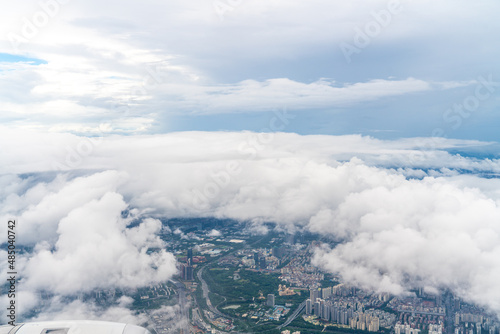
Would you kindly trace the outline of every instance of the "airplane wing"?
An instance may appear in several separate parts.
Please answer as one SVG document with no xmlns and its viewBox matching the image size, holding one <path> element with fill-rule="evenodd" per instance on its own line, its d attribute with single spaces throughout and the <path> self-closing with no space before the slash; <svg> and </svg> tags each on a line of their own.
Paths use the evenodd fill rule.
<svg viewBox="0 0 500 334">
<path fill-rule="evenodd" d="M 0 334 L 151 334 L 151 332 L 142 327 L 129 324 L 100 321 L 49 321 L 47 322 L 36 322 L 19 324 L 15 326 L 8 325 L 4 326 L 0 326 Z"/>
</svg>

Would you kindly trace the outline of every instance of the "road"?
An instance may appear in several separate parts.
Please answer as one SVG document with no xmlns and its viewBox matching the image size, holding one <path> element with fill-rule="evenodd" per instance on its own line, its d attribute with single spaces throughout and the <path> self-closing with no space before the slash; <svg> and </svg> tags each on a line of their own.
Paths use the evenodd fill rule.
<svg viewBox="0 0 500 334">
<path fill-rule="evenodd" d="M 209 295 L 210 289 L 209 291 L 208 285 L 202 276 L 203 272 L 204 271 L 206 267 L 204 266 L 197 272 L 197 276 L 200 281 L 202 285 L 203 296 L 206 301 L 207 305 L 211 312 L 221 317 L 227 318 L 231 318 L 226 315 L 222 313 L 213 306 L 210 300 Z"/>
<path fill-rule="evenodd" d="M 197 277 L 201 283 L 202 290 L 203 294 L 203 297 L 206 301 L 206 303 L 210 311 L 217 315 L 221 317 L 228 318 L 234 320 L 236 320 L 232 317 L 222 313 L 215 307 L 212 304 L 209 297 L 209 293 L 210 291 L 208 285 L 202 276 L 205 269 L 207 265 L 206 265 L 199 269 L 197 273 Z M 304 309 L 307 301 L 303 301 L 292 314 L 288 318 L 283 324 L 277 327 L 279 329 L 289 325 Z M 236 251 L 236 250 L 226 254 L 221 258 L 227 257 L 229 255 L 230 255 Z M 245 332 L 232 332 L 235 333 L 241 333 L 246 334 Z"/>
<path fill-rule="evenodd" d="M 306 301 L 303 301 L 292 314 L 288 318 L 282 325 L 278 326 L 278 329 L 282 329 L 282 328 L 287 326 L 302 312 L 305 307 L 306 303 Z"/>
<path fill-rule="evenodd" d="M 179 303 L 181 316 L 184 326 L 183 331 L 184 329 L 184 333 L 190 333 L 189 328 L 189 320 L 187 303 L 185 287 L 184 284 L 174 280 L 169 280 L 177 287 L 178 293 Z"/>
</svg>

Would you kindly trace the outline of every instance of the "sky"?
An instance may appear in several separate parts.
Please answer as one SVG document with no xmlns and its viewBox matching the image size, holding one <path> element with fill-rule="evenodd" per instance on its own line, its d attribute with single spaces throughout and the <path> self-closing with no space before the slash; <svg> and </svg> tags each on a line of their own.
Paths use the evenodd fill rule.
<svg viewBox="0 0 500 334">
<path fill-rule="evenodd" d="M 304 134 L 359 134 L 381 138 L 425 137 L 432 136 L 466 139 L 497 140 L 500 71 L 497 60 L 500 56 L 496 35 L 500 24 L 496 17 L 500 4 L 496 1 L 419 1 L 405 0 L 341 1 L 321 0 L 307 1 L 219 0 L 122 2 L 108 1 L 43 0 L 10 4 L 2 14 L 0 28 L 1 122 L 12 127 L 85 134 L 108 133 L 136 134 L 184 131 L 264 131 L 274 110 L 286 108 L 295 114 L 298 121 L 283 131 Z"/>
<path fill-rule="evenodd" d="M 177 270 L 174 255 L 166 251 L 150 254 L 145 250 L 166 245 L 158 238 L 162 218 L 187 217 L 215 217 L 247 222 L 254 233 L 268 233 L 265 222 L 275 222 L 280 230 L 319 232 L 339 244 L 334 250 L 324 246 L 316 250 L 312 263 L 361 288 L 401 295 L 418 286 L 432 293 L 449 289 L 461 298 L 500 315 L 500 229 L 499 90 L 498 1 L 360 1 L 315 0 L 309 1 L 216 0 L 119 2 L 115 1 L 40 0 L 9 4 L 0 17 L 0 220 L 18 219 L 18 243 L 33 250 L 17 258 L 23 286 L 19 297 L 20 315 L 27 315 L 41 303 L 40 290 L 52 293 L 39 319 L 95 319 L 142 323 L 144 318 L 128 310 L 132 300 L 125 298 L 108 308 L 78 301 L 67 304 L 67 298 L 80 292 L 117 287 L 131 289 L 171 279 Z M 2 248 L 2 276 L 7 274 L 6 252 Z M 174 319 L 177 309 L 165 309 Z M 0 304 L 9 302 L 2 294 Z"/>
</svg>

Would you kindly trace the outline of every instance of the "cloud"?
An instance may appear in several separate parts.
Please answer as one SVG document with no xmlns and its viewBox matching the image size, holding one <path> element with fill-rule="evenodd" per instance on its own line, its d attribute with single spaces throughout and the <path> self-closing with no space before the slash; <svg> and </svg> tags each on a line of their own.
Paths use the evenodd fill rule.
<svg viewBox="0 0 500 334">
<path fill-rule="evenodd" d="M 286 105 L 293 106 L 294 110 L 307 111 L 305 110 L 332 108 L 361 103 L 391 96 L 395 96 L 430 90 L 432 85 L 424 81 L 411 78 L 403 80 L 374 80 L 352 84 L 347 84 L 340 86 L 326 80 L 320 80 L 309 84 L 295 81 L 287 78 L 276 78 L 261 82 L 253 80 L 247 80 L 230 85 L 218 86 L 186 87 L 179 87 L 172 85 L 167 85 L 163 87 L 158 87 L 159 93 L 164 92 L 160 98 L 159 105 L 163 105 L 173 110 L 191 113 L 206 114 L 244 112 L 263 112 Z"/>
<path fill-rule="evenodd" d="M 44 24 L 33 25 L 35 16 L 47 11 L 44 0 L 28 6 L 12 2 L 0 15 L 0 53 L 25 54 L 42 62 L 0 62 L 0 161 L 0 219 L 18 218 L 18 244 L 34 247 L 32 252 L 17 260 L 23 269 L 24 303 L 28 309 L 38 303 L 37 289 L 47 289 L 56 294 L 48 317 L 61 312 L 64 296 L 79 290 L 110 286 L 133 287 L 169 277 L 175 270 L 173 256 L 163 251 L 148 256 L 145 249 L 161 247 L 159 217 L 226 217 L 248 222 L 252 233 L 267 234 L 266 222 L 277 222 L 283 230 L 311 229 L 341 242 L 338 248 L 317 250 L 315 262 L 355 283 L 382 291 L 403 292 L 410 286 L 421 285 L 430 290 L 448 287 L 460 296 L 499 311 L 499 293 L 493 282 L 499 282 L 497 211 L 500 195 L 497 177 L 500 172 L 497 143 L 435 138 L 415 138 L 386 141 L 363 136 L 303 136 L 280 133 L 209 133 L 197 132 L 129 137 L 109 134 L 141 134 L 182 128 L 177 122 L 185 116 L 218 129 L 233 129 L 243 113 L 265 118 L 266 112 L 287 105 L 315 125 L 294 124 L 294 131 L 332 133 L 327 123 L 337 123 L 333 133 L 390 130 L 395 136 L 412 134 L 430 133 L 436 123 L 449 127 L 442 119 L 447 109 L 469 97 L 479 76 L 496 78 L 500 48 L 494 42 L 498 1 L 489 0 L 479 4 L 464 0 L 426 1 L 401 1 L 402 11 L 348 64 L 339 47 L 344 42 L 353 43 L 357 33 L 387 7 L 387 1 L 348 1 L 314 0 L 309 2 L 269 1 L 263 0 L 232 2 L 230 11 L 218 14 L 213 1 L 129 2 L 93 0 L 60 4 Z M 472 138 L 496 138 L 493 132 L 495 99 L 486 100 L 461 128 L 444 134 Z M 97 316 L 99 309 L 74 301 L 66 315 Z M 117 306 L 115 318 L 127 317 L 126 304 Z M 485 150 L 487 158 L 467 156 Z M 272 119 L 256 128 L 271 129 Z M 129 229 L 131 218 L 141 223 Z M 32 25 L 30 36 L 26 36 L 26 24 Z M 319 110 L 325 119 L 314 118 Z M 66 132 L 94 137 L 79 137 Z"/>
<path fill-rule="evenodd" d="M 241 122 L 218 122 L 217 126 L 205 121 L 207 116 L 235 114 L 234 118 L 240 120 L 253 119 L 250 115 L 286 105 L 308 116 L 312 112 L 341 114 L 349 120 L 349 132 L 391 130 L 399 137 L 406 127 L 397 121 L 402 113 L 411 117 L 426 130 L 429 122 L 435 121 L 436 108 L 446 109 L 471 94 L 469 88 L 478 77 L 490 75 L 496 80 L 496 61 L 500 49 L 492 42 L 497 21 L 494 15 L 498 3 L 489 0 L 479 5 L 461 0 L 459 6 L 451 0 L 444 1 L 438 6 L 427 1 L 400 1 L 401 10 L 384 25 L 381 33 L 370 37 L 360 54 L 353 55 L 353 63 L 348 65 L 339 47 L 343 43 L 353 43 L 358 31 L 371 22 L 377 23 L 376 14 L 386 10 L 389 2 L 380 0 L 369 3 L 318 0 L 305 4 L 276 1 L 272 3 L 261 1 L 232 3 L 222 17 L 214 7 L 217 1 L 157 2 L 124 5 L 112 0 L 105 6 L 93 0 L 82 4 L 61 2 L 43 25 L 33 23 L 35 17 L 46 17 L 47 5 L 60 2 L 44 0 L 29 7 L 12 6 L 1 15 L 0 53 L 19 54 L 42 59 L 44 63 L 10 62 L 0 63 L 1 122 L 13 127 L 95 135 L 100 132 L 138 134 L 182 129 L 184 117 L 203 122 L 203 129 L 236 129 Z M 301 124 L 301 133 L 333 132 L 310 125 Z M 483 134 L 482 126 L 489 116 L 477 113 L 480 122 L 475 133 Z M 492 111 L 496 103 L 491 99 L 480 107 Z M 13 34 L 23 39 L 22 43 L 11 42 Z M 369 121 L 374 115 L 383 120 L 378 124 Z M 100 9 L 99 16 L 94 12 L 97 5 Z M 417 127 L 420 135 L 427 133 Z M 483 17 L 479 23 L 473 17 Z"/>
<path fill-rule="evenodd" d="M 114 191 L 118 185 L 126 179 L 126 174 L 113 171 L 108 171 L 70 180 L 68 174 L 59 174 L 50 182 L 33 182 L 29 177 L 22 182 L 32 185 L 25 192 L 17 193 L 11 192 L 2 203 L 2 212 L 17 218 L 22 222 L 17 229 L 22 236 L 22 242 L 28 244 L 43 240 L 53 241 L 57 236 L 57 231 L 60 226 L 59 222 L 73 210 L 86 204 L 91 200 L 102 197 L 105 193 Z"/>
<path fill-rule="evenodd" d="M 310 84 L 287 78 L 272 78 L 260 81 L 249 79 L 232 83 L 216 84 L 190 79 L 171 79 L 172 66 L 166 61 L 131 64 L 124 64 L 125 69 L 102 70 L 95 66 L 102 64 L 87 64 L 83 61 L 75 63 L 69 59 L 64 62 L 50 62 L 45 65 L 9 64 L 10 70 L 1 73 L 5 82 L 16 82 L 15 86 L 7 85 L 3 91 L 6 98 L 2 108 L 8 112 L 2 117 L 14 126 L 37 127 L 54 132 L 70 132 L 91 135 L 106 133 L 147 133 L 164 114 L 177 115 L 204 115 L 233 113 L 264 112 L 287 105 L 301 112 L 345 107 L 389 97 L 393 97 L 434 90 L 434 87 L 455 88 L 452 82 L 441 85 L 410 77 L 400 80 L 377 79 L 362 82 L 341 84 L 330 80 L 320 79 Z M 33 121 L 19 123 L 18 118 L 27 116 Z M 181 70 L 183 76 L 194 76 Z M 128 74 L 135 71 L 140 74 Z M 67 80 L 68 84 L 60 85 Z"/>
<path fill-rule="evenodd" d="M 26 49 L 48 63 L 36 65 L 23 62 L 3 64 L 0 69 L 4 84 L 0 84 L 2 95 L 2 121 L 12 126 L 38 128 L 52 131 L 82 133 L 94 135 L 100 131 L 107 133 L 145 133 L 154 131 L 158 123 L 179 115 L 198 115 L 261 112 L 286 104 L 302 112 L 319 109 L 340 112 L 347 106 L 356 108 L 367 102 L 447 89 L 454 89 L 471 85 L 479 72 L 460 80 L 420 79 L 412 73 L 403 73 L 389 80 L 385 73 L 367 78 L 363 77 L 325 79 L 321 77 L 296 78 L 292 71 L 254 77 L 242 75 L 232 80 L 216 80 L 199 60 L 208 57 L 214 63 L 227 64 L 227 54 L 235 55 L 234 50 L 224 51 L 233 39 L 242 40 L 220 23 L 214 10 L 205 4 L 193 5 L 170 4 L 169 10 L 160 10 L 151 14 L 179 11 L 193 16 L 205 23 L 193 26 L 191 22 L 180 20 L 174 15 L 164 28 L 182 32 L 192 31 L 186 41 L 198 37 L 198 31 L 208 32 L 204 25 L 216 27 L 217 34 L 211 36 L 210 42 L 218 51 L 203 55 L 205 49 L 188 50 L 181 46 L 178 53 L 148 39 L 144 46 L 144 38 L 130 32 L 103 34 L 101 30 L 128 29 L 151 24 L 150 17 L 138 16 L 132 4 L 123 9 L 129 16 L 122 20 L 112 19 L 114 11 L 110 10 L 109 15 L 96 18 L 93 8 L 72 4 L 76 10 L 68 12 L 61 10 L 51 23 L 50 33 L 39 32 L 46 38 L 26 44 Z M 239 12 L 247 19 L 226 23 L 246 35 L 259 12 L 278 13 L 280 20 L 273 15 L 276 33 L 261 34 L 264 38 L 245 40 L 256 46 L 240 45 L 242 59 L 238 59 L 239 68 L 244 68 L 250 54 L 256 59 L 260 58 L 258 50 L 284 49 L 292 49 L 286 54 L 301 54 L 305 44 L 334 45 L 353 34 L 342 25 L 351 25 L 341 14 L 356 15 L 355 6 L 320 1 L 314 6 L 292 5 L 280 2 L 273 5 L 256 3 Z M 290 29 L 290 22 L 286 12 L 307 21 L 312 17 L 315 29 Z M 12 8 L 9 17 L 28 16 L 24 8 Z M 144 33 L 158 39 L 151 31 L 165 31 L 157 27 L 150 27 Z M 19 22 L 11 22 L 8 31 L 20 26 Z M 338 66 L 333 60 L 324 65 L 333 68 Z M 75 37 L 84 47 L 74 45 Z M 282 56 L 273 56 L 277 61 L 282 62 Z M 308 18 L 303 11 L 315 13 Z M 163 25 L 164 17 L 154 23 Z M 170 34 L 163 34 L 162 38 L 171 39 Z M 183 40 L 175 33 L 176 42 Z M 166 43 L 177 47 L 182 43 Z M 374 8 L 387 4 L 381 1 Z"/>
<path fill-rule="evenodd" d="M 219 217 L 248 222 L 248 228 L 255 234 L 267 234 L 266 222 L 277 222 L 282 230 L 309 229 L 340 243 L 335 249 L 321 248 L 315 254 L 315 263 L 330 271 L 339 273 L 346 281 L 377 290 L 401 293 L 414 286 L 424 286 L 428 291 L 450 288 L 459 296 L 499 312 L 500 291 L 496 287 L 500 270 L 498 245 L 500 205 L 500 180 L 486 177 L 500 172 L 499 160 L 462 156 L 448 153 L 452 150 L 494 152 L 496 146 L 485 142 L 424 138 L 385 141 L 361 136 L 304 136 L 282 133 L 265 134 L 224 132 L 216 133 L 191 132 L 150 136 L 112 136 L 104 138 L 74 166 L 60 171 L 53 162 L 37 163 L 32 143 L 39 143 L 36 152 L 47 152 L 47 159 L 64 159 L 65 146 L 74 147 L 85 138 L 69 135 L 39 134 L 20 141 L 16 147 L 2 147 L 10 173 L 2 175 L 0 182 L 8 186 L 2 193 L 2 217 L 18 217 L 20 222 L 19 242 L 35 245 L 35 250 L 20 261 L 26 278 L 23 285 L 30 291 L 46 289 L 62 295 L 82 290 L 111 287 L 134 287 L 169 278 L 175 271 L 174 256 L 164 252 L 148 255 L 145 249 L 161 247 L 162 243 L 156 235 L 161 229 L 160 217 Z M 23 134 L 5 130 L 0 135 L 22 139 Z M 422 151 L 420 142 L 432 139 L 434 145 Z M 136 228 L 127 228 L 130 219 L 142 222 Z M 126 208 L 131 216 L 123 217 Z"/>
<path fill-rule="evenodd" d="M 175 260 L 172 254 L 163 251 L 149 255 L 145 252 L 150 247 L 164 246 L 162 242 L 155 235 L 161 228 L 159 221 L 153 220 L 147 220 L 137 227 L 126 230 L 127 221 L 121 217 L 121 213 L 127 207 L 121 195 L 114 193 L 106 193 L 100 199 L 91 201 L 70 211 L 59 223 L 57 232 L 59 236 L 54 251 L 47 249 L 41 249 L 30 257 L 21 272 L 25 273 L 27 277 L 24 283 L 27 288 L 37 290 L 41 289 L 51 291 L 60 294 L 69 294 L 79 292 L 88 292 L 94 289 L 117 288 L 133 288 L 168 279 L 175 273 Z"/>
<path fill-rule="evenodd" d="M 263 223 L 262 219 L 254 219 L 246 226 L 245 230 L 249 233 L 253 235 L 267 235 L 269 232 L 269 228 Z"/>
<path fill-rule="evenodd" d="M 207 237 L 218 237 L 222 235 L 223 234 L 219 231 L 215 229 L 211 230 L 208 234 L 207 232 Z"/>
<path fill-rule="evenodd" d="M 158 309 L 151 312 L 151 316 L 157 316 L 161 319 L 163 323 L 168 323 L 170 327 L 167 329 L 172 330 L 176 330 L 189 328 L 188 320 L 181 315 L 181 310 L 179 305 L 171 306 L 167 306 L 163 305 Z M 190 306 L 189 302 L 184 306 L 187 308 L 191 307 Z"/>
<path fill-rule="evenodd" d="M 130 309 L 131 301 L 129 297 L 122 297 L 118 302 L 118 303 L 106 308 L 90 303 L 86 303 L 76 300 L 69 303 L 63 300 L 59 297 L 55 297 L 50 300 L 41 312 L 33 321 L 75 320 L 90 320 L 111 321 L 141 325 L 147 323 L 149 318 L 143 314 L 137 314 Z"/>
<path fill-rule="evenodd" d="M 3 180 L 11 183 L 10 193 L 2 197 L 1 217 L 17 219 L 17 244 L 34 246 L 33 251 L 18 254 L 17 267 L 22 282 L 18 296 L 21 307 L 20 314 L 28 314 L 42 302 L 39 292 L 44 291 L 54 296 L 44 307 L 40 317 L 50 319 L 57 313 L 59 319 L 71 317 L 98 319 L 96 312 L 115 321 L 121 321 L 127 317 L 132 321 L 135 316 L 123 305 L 98 311 L 94 306 L 75 301 L 61 312 L 62 305 L 67 296 L 111 288 L 132 289 L 153 283 L 168 280 L 177 270 L 174 256 L 164 250 L 164 242 L 157 236 L 162 227 L 160 220 L 150 218 L 142 219 L 137 210 L 129 210 L 129 216 L 123 216 L 128 208 L 122 195 L 116 192 L 116 186 L 128 177 L 124 173 L 110 170 L 86 176 L 73 177 L 66 173 L 25 177 L 3 176 Z M 128 227 L 131 221 L 139 219 L 139 224 L 133 228 Z M 7 264 L 3 261 L 1 268 L 6 274 Z M 148 253 L 149 248 L 158 248 L 158 252 Z"/>
<path fill-rule="evenodd" d="M 499 262 L 495 260 L 500 254 L 498 243 L 500 234 L 500 201 L 498 197 L 490 198 L 477 188 L 462 188 L 446 179 L 427 178 L 421 181 L 411 180 L 400 180 L 391 176 L 392 181 L 349 194 L 335 209 L 324 209 L 310 219 L 309 227 L 312 231 L 328 234 L 342 242 L 334 249 L 323 248 L 317 250 L 313 263 L 333 272 L 338 272 L 347 281 L 366 288 L 398 294 L 415 287 L 429 287 L 441 289 L 450 289 L 461 298 L 488 307 L 493 311 L 500 313 L 500 290 L 495 282 L 500 272 Z"/>
</svg>

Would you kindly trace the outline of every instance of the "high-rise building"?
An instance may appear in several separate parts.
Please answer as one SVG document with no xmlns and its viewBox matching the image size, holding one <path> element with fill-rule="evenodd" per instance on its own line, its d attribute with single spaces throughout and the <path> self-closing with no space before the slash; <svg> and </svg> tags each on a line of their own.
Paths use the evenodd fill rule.
<svg viewBox="0 0 500 334">
<path fill-rule="evenodd" d="M 272 250 L 272 255 L 277 258 L 281 258 L 282 257 L 284 253 L 284 249 L 281 247 L 274 247 Z"/>
<path fill-rule="evenodd" d="M 417 329 L 411 328 L 412 327 L 408 324 L 397 324 L 394 326 L 395 334 L 419 334 L 421 330 Z"/>
<path fill-rule="evenodd" d="M 184 279 L 190 281 L 194 280 L 194 276 L 193 271 L 194 271 L 192 266 L 189 265 L 184 267 L 185 271 Z"/>
<path fill-rule="evenodd" d="M 187 253 L 187 260 L 190 262 L 188 262 L 191 266 L 193 263 L 193 250 L 192 248 L 188 248 Z"/>
<path fill-rule="evenodd" d="M 257 267 L 259 266 L 259 253 L 254 253 L 254 259 L 256 268 Z"/>
<path fill-rule="evenodd" d="M 441 334 L 443 333 L 443 329 L 442 325 L 434 324 L 430 324 L 428 328 L 428 330 L 429 334 Z"/>
<path fill-rule="evenodd" d="M 267 267 L 266 263 L 266 259 L 264 255 L 263 257 L 260 258 L 260 269 L 266 269 Z"/>
<path fill-rule="evenodd" d="M 320 294 L 320 290 L 316 288 L 317 289 L 312 288 L 314 289 L 310 289 L 310 298 L 313 303 L 315 302 L 317 298 L 321 298 Z"/>
<path fill-rule="evenodd" d="M 275 305 L 275 295 L 273 294 L 268 294 L 267 297 L 267 306 L 274 307 Z"/>
<path fill-rule="evenodd" d="M 442 306 L 442 298 L 440 294 L 437 294 L 435 298 L 436 306 Z"/>
<path fill-rule="evenodd" d="M 357 329 L 357 320 L 355 318 L 351 318 L 349 322 L 349 327 L 352 329 Z"/>
<path fill-rule="evenodd" d="M 338 306 L 335 306 L 335 305 L 331 307 L 331 322 L 336 323 L 338 323 L 340 315 L 339 314 L 339 310 Z"/>
<path fill-rule="evenodd" d="M 348 325 L 349 323 L 350 317 L 348 317 L 348 314 L 346 310 L 343 310 L 340 315 L 340 323 L 344 325 Z"/>
<path fill-rule="evenodd" d="M 311 299 L 307 299 L 306 302 L 306 315 L 311 315 L 313 310 L 312 309 L 312 304 Z"/>
<path fill-rule="evenodd" d="M 370 323 L 368 330 L 372 332 L 378 332 L 379 330 L 380 325 L 379 318 L 377 317 L 373 317 Z"/>
<path fill-rule="evenodd" d="M 318 316 L 316 317 L 321 317 L 321 304 L 319 300 L 317 299 L 315 303 L 314 301 L 314 315 Z"/>
<path fill-rule="evenodd" d="M 322 297 L 323 299 L 327 299 L 331 296 L 332 292 L 332 287 L 327 287 L 329 288 L 323 288 L 322 291 Z"/>
<path fill-rule="evenodd" d="M 326 302 L 325 303 L 323 299 L 322 303 L 322 319 L 328 321 L 330 320 L 331 311 L 330 310 L 330 304 Z"/>
<path fill-rule="evenodd" d="M 180 266 L 179 271 L 181 279 L 185 279 L 185 276 L 186 272 L 185 268 L 187 265 L 188 264 L 181 263 Z"/>
</svg>

